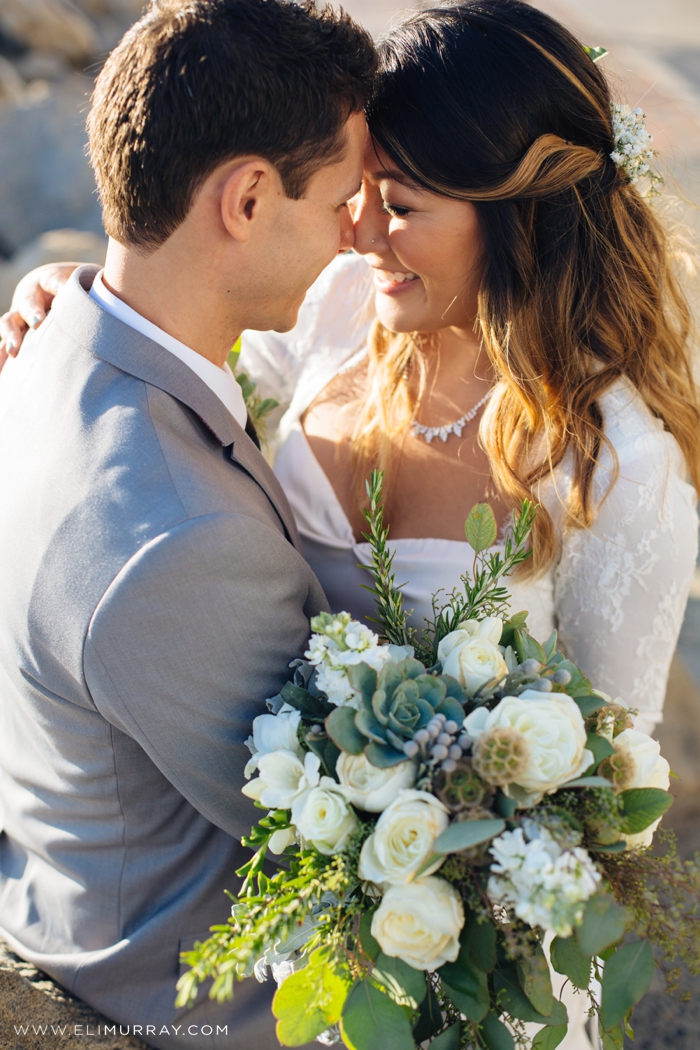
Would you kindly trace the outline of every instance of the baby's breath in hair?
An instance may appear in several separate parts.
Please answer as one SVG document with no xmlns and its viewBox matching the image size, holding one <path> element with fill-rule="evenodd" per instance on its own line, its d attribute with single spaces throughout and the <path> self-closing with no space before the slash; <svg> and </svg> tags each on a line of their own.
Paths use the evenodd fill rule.
<svg viewBox="0 0 700 1050">
<path fill-rule="evenodd" d="M 658 184 L 663 181 L 661 176 L 651 168 L 650 164 L 657 152 L 650 147 L 654 137 L 646 130 L 646 114 L 639 108 L 631 109 L 629 105 L 612 102 L 611 109 L 615 147 L 610 156 L 614 163 L 625 172 L 631 184 L 636 184 L 642 177 L 649 180 L 650 192 L 658 191 Z"/>
</svg>

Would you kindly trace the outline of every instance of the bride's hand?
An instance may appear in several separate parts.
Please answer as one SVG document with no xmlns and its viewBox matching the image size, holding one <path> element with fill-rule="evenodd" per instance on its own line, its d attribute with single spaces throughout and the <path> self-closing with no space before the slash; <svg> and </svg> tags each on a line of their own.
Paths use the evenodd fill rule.
<svg viewBox="0 0 700 1050">
<path fill-rule="evenodd" d="M 16 356 L 29 328 L 37 328 L 45 318 L 57 293 L 80 264 L 75 262 L 45 264 L 33 270 L 22 278 L 15 289 L 10 310 L 0 318 L 0 371 L 8 356 Z"/>
</svg>

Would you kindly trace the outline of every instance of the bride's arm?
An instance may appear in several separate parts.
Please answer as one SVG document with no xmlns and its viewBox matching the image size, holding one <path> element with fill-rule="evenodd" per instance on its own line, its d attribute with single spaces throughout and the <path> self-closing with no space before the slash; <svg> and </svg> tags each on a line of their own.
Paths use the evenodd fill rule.
<svg viewBox="0 0 700 1050">
<path fill-rule="evenodd" d="M 46 264 L 31 271 L 23 277 L 15 289 L 10 310 L 0 318 L 0 371 L 8 356 L 16 356 L 29 328 L 36 328 L 45 318 L 57 293 L 77 267 L 82 264 L 75 262 Z"/>
<path fill-rule="evenodd" d="M 590 530 L 573 530 L 564 537 L 562 556 L 555 577 L 555 604 L 562 645 L 569 656 L 591 679 L 594 686 L 638 709 L 637 728 L 650 733 L 661 719 L 670 665 L 681 627 L 697 556 L 698 528 L 695 490 L 681 478 L 669 463 L 669 450 L 664 435 L 655 434 L 652 448 L 638 448 L 632 459 L 621 463 L 619 477 Z"/>
</svg>

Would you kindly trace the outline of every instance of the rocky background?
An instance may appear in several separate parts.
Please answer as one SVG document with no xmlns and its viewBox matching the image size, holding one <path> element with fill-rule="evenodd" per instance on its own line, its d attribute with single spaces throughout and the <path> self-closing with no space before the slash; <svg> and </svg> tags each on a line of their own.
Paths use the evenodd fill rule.
<svg viewBox="0 0 700 1050">
<path fill-rule="evenodd" d="M 18 277 L 40 262 L 68 259 L 101 262 L 106 248 L 93 180 L 85 155 L 85 120 L 93 78 L 109 50 L 142 11 L 142 0 L 0 0 L 0 310 L 6 309 Z M 688 228 L 697 251 L 700 228 L 700 0 L 530 0 L 568 25 L 584 42 L 610 50 L 604 66 L 613 76 L 617 97 L 644 108 L 667 171 L 667 208 L 672 220 Z M 99 1047 L 103 1050 L 137 1050 L 138 1039 L 94 1036 L 102 1020 L 0 945 L 0 1050 L 28 1050 Z M 679 835 L 679 850 L 687 857 L 700 848 L 700 574 L 694 586 L 669 685 L 665 720 L 659 731 L 663 751 L 680 779 L 672 783 L 676 801 L 666 821 Z M 680 1004 L 664 995 L 658 981 L 635 1013 L 636 1050 L 698 1050 L 700 1026 L 700 980 L 696 980 L 694 1001 Z M 408 6 L 391 0 L 344 0 L 344 6 L 377 36 Z M 690 285 L 696 302 L 700 301 L 696 285 Z M 65 1031 L 52 1032 L 50 1026 L 64 1025 Z"/>
</svg>

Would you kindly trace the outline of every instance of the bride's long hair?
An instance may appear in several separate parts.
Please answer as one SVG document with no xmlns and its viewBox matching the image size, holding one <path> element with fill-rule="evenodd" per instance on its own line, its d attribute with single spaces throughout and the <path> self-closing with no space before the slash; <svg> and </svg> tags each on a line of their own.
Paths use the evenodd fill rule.
<svg viewBox="0 0 700 1050">
<path fill-rule="evenodd" d="M 380 71 L 367 118 L 374 141 L 413 181 L 437 193 L 475 202 L 484 250 L 477 322 L 498 381 L 478 434 L 500 493 L 512 504 L 525 497 L 537 499 L 538 487 L 567 453 L 573 458 L 573 483 L 565 501 L 567 526 L 585 528 L 596 518 L 592 481 L 605 439 L 599 399 L 619 377 L 626 377 L 680 445 L 696 488 L 700 489 L 700 411 L 690 363 L 691 312 L 675 271 L 676 257 L 656 210 L 609 157 L 614 148 L 610 90 L 603 73 L 566 29 L 538 10 L 516 0 L 462 0 L 412 14 L 380 44 Z M 356 467 L 389 466 L 392 439 L 405 432 L 415 415 L 425 373 L 421 335 L 395 335 L 376 322 L 370 344 L 368 396 L 362 405 L 352 444 Z M 543 507 L 536 521 L 529 572 L 540 575 L 555 559 L 557 545 L 552 519 Z"/>
</svg>

